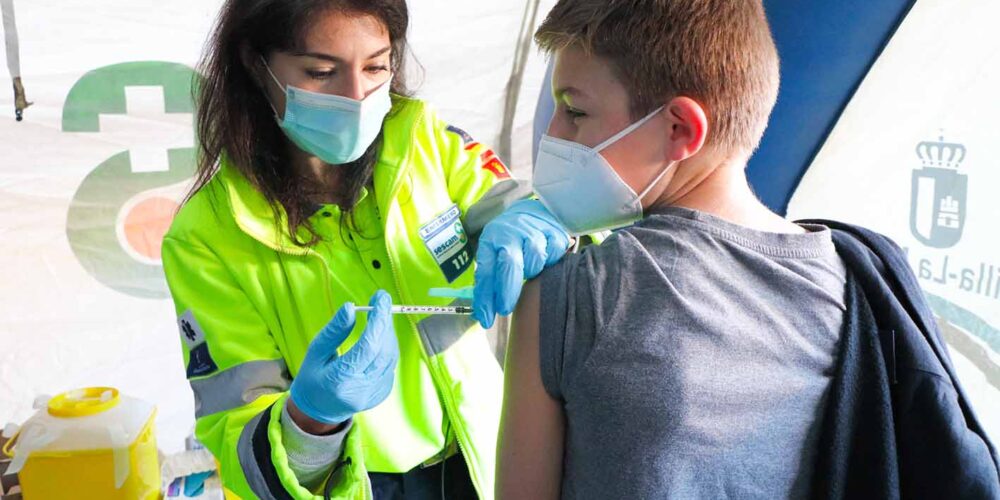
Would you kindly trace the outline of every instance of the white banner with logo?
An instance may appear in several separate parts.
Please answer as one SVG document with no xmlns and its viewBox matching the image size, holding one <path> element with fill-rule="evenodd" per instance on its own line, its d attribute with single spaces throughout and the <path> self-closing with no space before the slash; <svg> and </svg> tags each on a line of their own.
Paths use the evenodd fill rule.
<svg viewBox="0 0 1000 500">
<path fill-rule="evenodd" d="M 1000 4 L 992 0 L 927 0 L 917 2 L 859 89 L 801 183 L 789 207 L 790 218 L 832 218 L 866 226 L 892 237 L 906 252 L 942 328 L 958 373 L 977 413 L 995 443 L 1000 441 L 1000 119 L 1000 38 L 997 34 Z"/>
<path fill-rule="evenodd" d="M 193 400 L 184 375 L 178 329 L 159 263 L 160 242 L 193 171 L 194 139 L 192 124 L 191 76 L 221 0 L 92 0 L 87 2 L 2 0 L 5 7 L 15 7 L 21 72 L 28 100 L 35 103 L 24 112 L 24 122 L 15 122 L 11 78 L 0 74 L 0 357 L 0 423 L 24 421 L 32 412 L 32 401 L 38 394 L 52 394 L 81 386 L 108 385 L 158 405 L 159 446 L 168 452 L 180 449 L 193 424 Z M 535 50 L 524 50 L 522 42 L 538 1 L 495 2 L 487 0 L 411 0 L 410 43 L 423 71 L 413 71 L 418 95 L 436 106 L 444 118 L 506 155 L 516 174 L 530 171 L 531 123 L 545 65 Z M 541 17 L 555 1 L 547 0 L 536 8 Z"/>
</svg>

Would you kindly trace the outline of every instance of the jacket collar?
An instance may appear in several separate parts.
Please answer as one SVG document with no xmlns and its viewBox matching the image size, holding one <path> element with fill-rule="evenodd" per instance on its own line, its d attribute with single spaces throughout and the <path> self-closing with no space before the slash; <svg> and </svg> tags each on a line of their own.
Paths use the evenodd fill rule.
<svg viewBox="0 0 1000 500">
<path fill-rule="evenodd" d="M 289 232 L 287 214 L 282 206 L 276 211 L 259 190 L 234 166 L 224 157 L 220 164 L 217 176 L 225 190 L 236 224 L 247 234 L 271 249 L 296 255 L 307 255 L 312 250 L 294 244 Z M 413 137 L 420 128 L 417 123 L 422 119 L 424 107 L 420 101 L 400 97 L 393 95 L 394 107 L 383 128 L 383 142 L 374 174 L 374 180 L 377 202 L 382 213 L 387 213 L 390 200 L 394 198 L 404 176 L 409 150 L 416 138 Z M 298 233 L 300 241 L 309 239 L 309 232 L 300 226 Z"/>
<path fill-rule="evenodd" d="M 309 250 L 294 244 L 288 229 L 287 215 L 283 207 L 278 207 L 277 212 L 259 190 L 236 168 L 224 159 L 221 163 L 217 177 L 225 190 L 235 223 L 247 234 L 273 250 L 299 255 L 308 254 Z M 299 238 L 307 237 L 308 232 L 300 227 Z"/>
</svg>

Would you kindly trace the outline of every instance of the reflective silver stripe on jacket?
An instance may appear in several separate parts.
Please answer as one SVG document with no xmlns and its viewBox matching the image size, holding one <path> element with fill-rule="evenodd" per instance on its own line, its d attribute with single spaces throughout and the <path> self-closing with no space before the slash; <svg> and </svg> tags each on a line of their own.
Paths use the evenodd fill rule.
<svg viewBox="0 0 1000 500">
<path fill-rule="evenodd" d="M 258 360 L 239 364 L 205 378 L 189 380 L 195 396 L 195 409 L 197 418 L 243 406 L 252 402 L 260 396 L 288 391 L 291 381 L 284 359 L 276 360 Z"/>
<path fill-rule="evenodd" d="M 461 315 L 432 315 L 417 323 L 418 331 L 425 350 L 429 356 L 434 356 L 445 351 L 453 345 L 470 329 L 478 324 L 471 316 Z M 452 302 L 451 306 L 468 306 L 471 301 L 459 299 Z"/>
</svg>

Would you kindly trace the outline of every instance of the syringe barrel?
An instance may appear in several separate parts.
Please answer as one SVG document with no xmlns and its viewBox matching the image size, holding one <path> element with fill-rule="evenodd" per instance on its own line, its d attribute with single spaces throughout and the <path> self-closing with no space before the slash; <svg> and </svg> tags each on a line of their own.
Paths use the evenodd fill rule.
<svg viewBox="0 0 1000 500">
<path fill-rule="evenodd" d="M 419 315 L 423 314 L 430 315 L 468 315 L 472 313 L 472 308 L 465 306 L 428 306 L 406 305 L 393 305 L 391 311 L 394 314 L 408 314 Z M 357 306 L 354 311 L 368 312 L 374 309 L 370 306 Z"/>
</svg>

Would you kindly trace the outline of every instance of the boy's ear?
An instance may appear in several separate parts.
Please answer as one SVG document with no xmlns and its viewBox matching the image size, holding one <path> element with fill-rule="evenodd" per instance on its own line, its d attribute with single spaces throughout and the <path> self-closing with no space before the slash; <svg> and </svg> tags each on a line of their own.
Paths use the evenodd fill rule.
<svg viewBox="0 0 1000 500">
<path fill-rule="evenodd" d="M 682 161 L 698 153 L 703 147 L 707 138 L 708 130 L 708 120 L 704 108 L 697 102 L 690 98 L 681 96 L 671 99 L 663 109 L 671 128 L 668 133 L 667 159 L 671 161 Z"/>
</svg>

